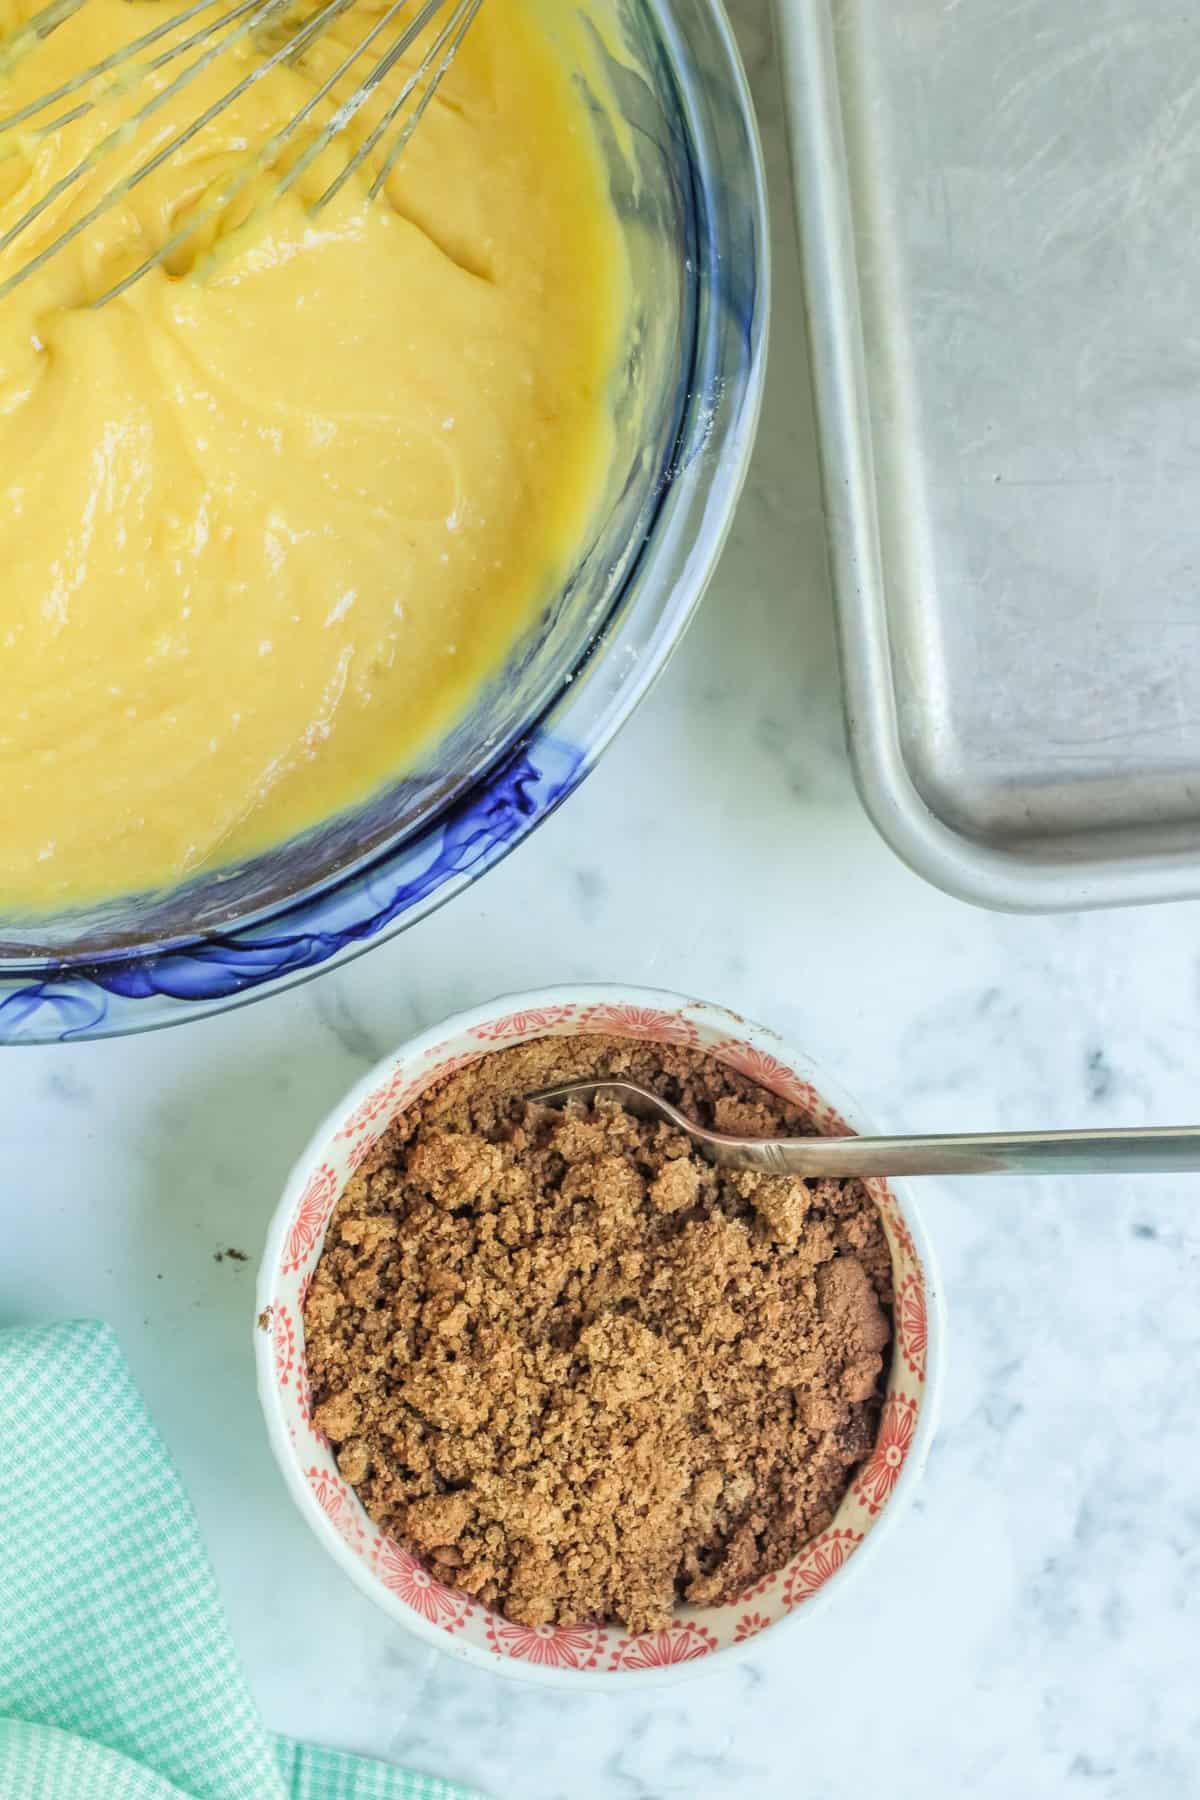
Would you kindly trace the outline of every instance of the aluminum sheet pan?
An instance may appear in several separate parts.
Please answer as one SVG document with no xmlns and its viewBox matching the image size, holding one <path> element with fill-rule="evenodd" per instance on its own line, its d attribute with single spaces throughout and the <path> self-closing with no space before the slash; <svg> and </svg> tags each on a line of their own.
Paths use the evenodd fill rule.
<svg viewBox="0 0 1200 1800">
<path fill-rule="evenodd" d="M 916 870 L 958 896 L 993 907 L 1038 910 L 1124 904 L 1200 895 L 1200 18 L 1177 0 L 775 0 L 790 119 L 852 755 L 865 804 L 885 837 Z"/>
</svg>

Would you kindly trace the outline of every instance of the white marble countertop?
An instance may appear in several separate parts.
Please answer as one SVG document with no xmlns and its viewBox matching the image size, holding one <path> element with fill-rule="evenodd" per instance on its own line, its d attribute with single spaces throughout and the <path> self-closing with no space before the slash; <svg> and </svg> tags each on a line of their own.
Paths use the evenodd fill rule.
<svg viewBox="0 0 1200 1800">
<path fill-rule="evenodd" d="M 1200 1365 L 1200 1178 L 928 1184 L 921 1191 L 950 1306 L 951 1362 L 944 1420 L 915 1513 L 839 1605 L 737 1669 L 646 1697 L 562 1697 L 460 1667 L 408 1639 L 344 1581 L 292 1509 L 266 1446 L 255 1395 L 250 1337 L 255 1256 L 286 1171 L 317 1119 L 382 1051 L 442 1014 L 500 991 L 576 978 L 611 978 L 699 992 L 777 1027 L 838 1073 L 883 1125 L 949 1129 L 1194 1120 L 1200 1004 L 1200 907 L 1041 919 L 987 915 L 943 897 L 909 874 L 877 839 L 854 798 L 843 747 L 780 112 L 764 0 L 734 7 L 760 103 L 775 193 L 778 276 L 773 371 L 758 457 L 733 539 L 701 618 L 659 690 L 582 792 L 505 865 L 427 923 L 333 976 L 226 1017 L 124 1042 L 5 1053 L 0 1091 L 4 1204 L 0 1322 L 102 1314 L 115 1325 L 193 1496 L 251 1677 L 270 1725 L 472 1781 L 500 1800 L 857 1800 L 862 1796 L 1156 1800 L 1196 1794 L 1200 1753 L 1195 1674 L 1200 1528 L 1195 1382 Z M 213 1260 L 230 1245 L 252 1261 Z"/>
</svg>

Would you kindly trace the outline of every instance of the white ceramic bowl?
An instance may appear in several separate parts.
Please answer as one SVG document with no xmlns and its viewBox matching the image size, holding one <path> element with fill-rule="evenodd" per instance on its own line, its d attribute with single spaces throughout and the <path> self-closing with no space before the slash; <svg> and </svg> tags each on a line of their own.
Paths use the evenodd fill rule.
<svg viewBox="0 0 1200 1800">
<path fill-rule="evenodd" d="M 546 990 L 502 999 L 452 1019 L 408 1043 L 373 1070 L 321 1126 L 291 1175 L 270 1229 L 259 1280 L 256 1346 L 260 1395 L 273 1448 L 292 1496 L 322 1544 L 356 1584 L 397 1621 L 452 1655 L 522 1680 L 567 1687 L 651 1685 L 730 1663 L 760 1632 L 799 1628 L 842 1590 L 910 1502 L 934 1431 L 943 1359 L 944 1327 L 933 1256 L 910 1196 L 898 1183 L 870 1182 L 892 1251 L 896 1300 L 894 1348 L 877 1444 L 830 1527 L 782 1569 L 733 1602 L 708 1608 L 680 1607 L 670 1628 L 633 1639 L 606 1625 L 531 1628 L 513 1624 L 433 1578 L 413 1556 L 379 1532 L 339 1474 L 327 1441 L 313 1428 L 302 1319 L 303 1304 L 333 1210 L 347 1180 L 391 1121 L 431 1083 L 490 1052 L 538 1037 L 602 1032 L 701 1049 L 811 1112 L 823 1132 L 837 1136 L 868 1128 L 864 1116 L 810 1061 L 771 1034 L 714 1005 L 657 992 L 606 986 Z"/>
</svg>

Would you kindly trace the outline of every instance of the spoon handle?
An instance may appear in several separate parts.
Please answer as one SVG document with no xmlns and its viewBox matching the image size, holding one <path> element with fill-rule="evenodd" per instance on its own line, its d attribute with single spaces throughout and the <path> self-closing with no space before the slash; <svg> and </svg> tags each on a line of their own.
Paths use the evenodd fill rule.
<svg viewBox="0 0 1200 1800">
<path fill-rule="evenodd" d="M 1149 1173 L 1200 1171 L 1200 1128 L 1141 1128 L 1037 1133 L 1003 1133 L 890 1138 L 862 1137 L 777 1140 L 709 1139 L 710 1155 L 722 1166 L 798 1175 L 835 1177 L 996 1174 Z"/>
</svg>

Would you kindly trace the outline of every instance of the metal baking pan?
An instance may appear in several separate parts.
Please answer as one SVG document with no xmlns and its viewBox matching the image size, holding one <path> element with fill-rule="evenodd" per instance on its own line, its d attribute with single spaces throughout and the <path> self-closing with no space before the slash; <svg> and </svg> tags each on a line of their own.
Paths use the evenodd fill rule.
<svg viewBox="0 0 1200 1800">
<path fill-rule="evenodd" d="M 1040 911 L 1144 902 L 1200 895 L 1200 231 L 1200 43 L 1194 11 L 1171 0 L 855 0 L 775 0 L 790 120 L 851 750 L 864 802 L 882 833 L 912 868 L 959 897 L 997 908 Z"/>
</svg>

